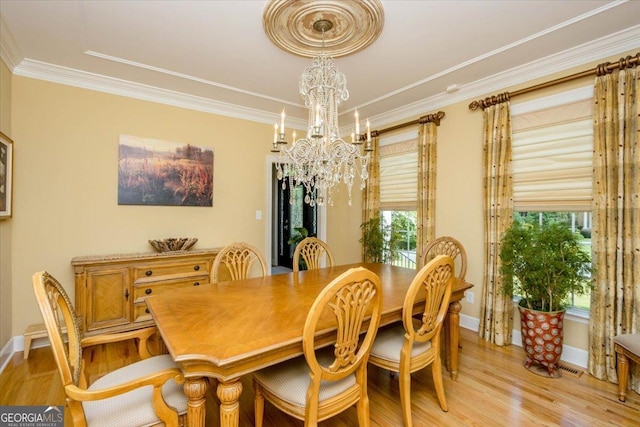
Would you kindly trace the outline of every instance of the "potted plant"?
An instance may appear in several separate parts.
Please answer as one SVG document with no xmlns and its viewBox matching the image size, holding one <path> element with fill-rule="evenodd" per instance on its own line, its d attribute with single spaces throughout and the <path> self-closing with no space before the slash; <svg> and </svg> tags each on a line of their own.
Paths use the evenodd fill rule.
<svg viewBox="0 0 640 427">
<path fill-rule="evenodd" d="M 290 238 L 287 243 L 294 246 L 292 250 L 295 250 L 295 247 L 303 240 L 308 237 L 308 230 L 304 227 L 296 227 L 292 233 Z M 306 263 L 302 257 L 300 259 L 300 267 L 299 265 L 300 270 L 306 270 L 307 268 Z"/>
<path fill-rule="evenodd" d="M 569 297 L 572 293 L 578 295 L 586 293 L 591 288 L 591 272 L 590 255 L 580 243 L 582 236 L 569 230 L 567 226 L 560 223 L 552 223 L 543 226 L 515 221 L 503 236 L 500 257 L 502 262 L 501 271 L 503 278 L 502 291 L 509 295 L 516 295 L 522 297 L 518 306 L 521 318 L 522 345 L 528 355 L 524 365 L 529 369 L 534 361 L 544 367 L 551 378 L 559 376 L 557 369 L 562 352 L 563 330 L 563 320 Z"/>
<path fill-rule="evenodd" d="M 362 238 L 358 241 L 363 244 L 365 262 L 384 263 L 391 263 L 395 258 L 398 251 L 398 241 L 400 237 L 398 232 L 390 225 L 386 223 L 384 217 L 380 216 L 375 216 L 368 221 L 361 224 L 362 234 Z"/>
</svg>

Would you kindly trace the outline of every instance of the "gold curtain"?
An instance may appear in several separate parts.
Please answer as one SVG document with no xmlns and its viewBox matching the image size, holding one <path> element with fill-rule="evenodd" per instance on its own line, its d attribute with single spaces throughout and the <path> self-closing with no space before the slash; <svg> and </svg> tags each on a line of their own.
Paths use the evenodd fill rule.
<svg viewBox="0 0 640 427">
<path fill-rule="evenodd" d="M 372 147 L 373 149 L 370 154 L 370 160 L 368 166 L 368 178 L 363 192 L 362 215 L 362 224 L 379 215 L 380 211 L 380 164 L 379 136 L 375 135 L 372 140 Z M 362 258 L 364 262 L 368 262 L 365 256 L 364 246 L 362 252 Z"/>
<path fill-rule="evenodd" d="M 501 236 L 513 221 L 513 180 L 511 166 L 511 120 L 509 99 L 508 94 L 502 94 L 497 101 L 483 108 L 484 133 L 483 148 L 483 205 L 485 243 L 484 247 L 485 271 L 483 282 L 483 293 L 481 303 L 479 334 L 481 338 L 499 345 L 511 345 L 513 315 L 512 295 L 504 295 L 501 291 L 502 281 L 499 256 Z"/>
<path fill-rule="evenodd" d="M 417 207 L 417 236 L 416 255 L 420 258 L 416 261 L 418 266 L 424 265 L 422 256 L 427 246 L 435 237 L 435 208 L 436 194 L 437 127 L 437 123 L 430 121 L 420 125 L 418 143 L 418 184 Z"/>
<path fill-rule="evenodd" d="M 640 76 L 635 65 L 628 70 L 622 63 L 620 69 L 605 75 L 606 67 L 602 68 L 595 80 L 594 99 L 594 153 L 592 246 L 595 275 L 594 288 L 591 293 L 589 372 L 597 378 L 617 382 L 616 363 L 613 340 L 616 335 L 640 332 L 640 229 Z M 632 365 L 630 388 L 640 393 L 640 367 Z"/>
</svg>

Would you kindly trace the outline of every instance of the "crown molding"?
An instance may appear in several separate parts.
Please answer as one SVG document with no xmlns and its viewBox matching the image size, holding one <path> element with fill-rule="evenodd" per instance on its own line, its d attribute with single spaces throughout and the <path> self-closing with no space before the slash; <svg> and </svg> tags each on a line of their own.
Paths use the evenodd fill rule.
<svg viewBox="0 0 640 427">
<path fill-rule="evenodd" d="M 19 49 L 11 32 L 0 14 L 0 57 L 13 73 L 18 63 L 19 64 L 24 59 Z"/>
<path fill-rule="evenodd" d="M 416 117 L 449 105 L 468 100 L 495 92 L 503 91 L 507 88 L 589 63 L 599 61 L 606 61 L 607 58 L 638 48 L 640 44 L 640 25 L 638 25 L 568 50 L 516 67 L 504 71 L 495 75 L 460 86 L 457 92 L 450 94 L 445 91 L 437 95 L 370 118 L 378 127 Z"/>
<path fill-rule="evenodd" d="M 14 74 L 21 76 L 117 95 L 189 109 L 204 112 L 263 123 L 273 124 L 274 113 L 270 111 L 264 111 L 222 102 L 206 98 L 105 76 L 64 67 L 33 60 L 26 58 L 14 70 Z M 307 125 L 301 120 L 291 119 L 292 125 L 298 125 L 303 128 Z"/>
</svg>

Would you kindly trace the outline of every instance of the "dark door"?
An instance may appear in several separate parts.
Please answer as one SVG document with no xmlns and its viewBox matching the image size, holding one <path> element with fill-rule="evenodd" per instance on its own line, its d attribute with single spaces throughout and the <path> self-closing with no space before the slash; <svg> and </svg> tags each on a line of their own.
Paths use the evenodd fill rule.
<svg viewBox="0 0 640 427">
<path fill-rule="evenodd" d="M 305 190 L 303 185 L 296 186 L 292 189 L 287 181 L 283 188 L 283 182 L 274 178 L 276 180 L 277 196 L 277 206 L 275 210 L 277 229 L 277 258 L 278 266 L 283 266 L 288 268 L 292 268 L 293 255 L 296 243 L 288 244 L 292 236 L 297 234 L 296 229 L 302 228 L 306 229 L 308 236 L 317 236 L 317 206 L 312 207 L 304 203 Z"/>
</svg>

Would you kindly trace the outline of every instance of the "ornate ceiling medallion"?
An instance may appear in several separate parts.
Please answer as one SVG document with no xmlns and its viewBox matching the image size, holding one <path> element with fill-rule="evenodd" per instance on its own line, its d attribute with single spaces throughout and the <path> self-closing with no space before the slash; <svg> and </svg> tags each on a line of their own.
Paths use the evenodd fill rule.
<svg viewBox="0 0 640 427">
<path fill-rule="evenodd" d="M 314 28 L 314 24 L 319 21 L 326 20 L 333 24 L 324 34 L 324 51 L 328 56 L 337 57 L 348 55 L 359 51 L 365 48 L 378 38 L 383 28 L 384 18 L 383 6 L 379 0 L 270 0 L 264 9 L 263 20 L 264 32 L 275 45 L 288 52 L 301 56 L 311 58 L 317 56 L 322 48 L 322 38 L 318 37 L 318 31 Z"/>
</svg>

